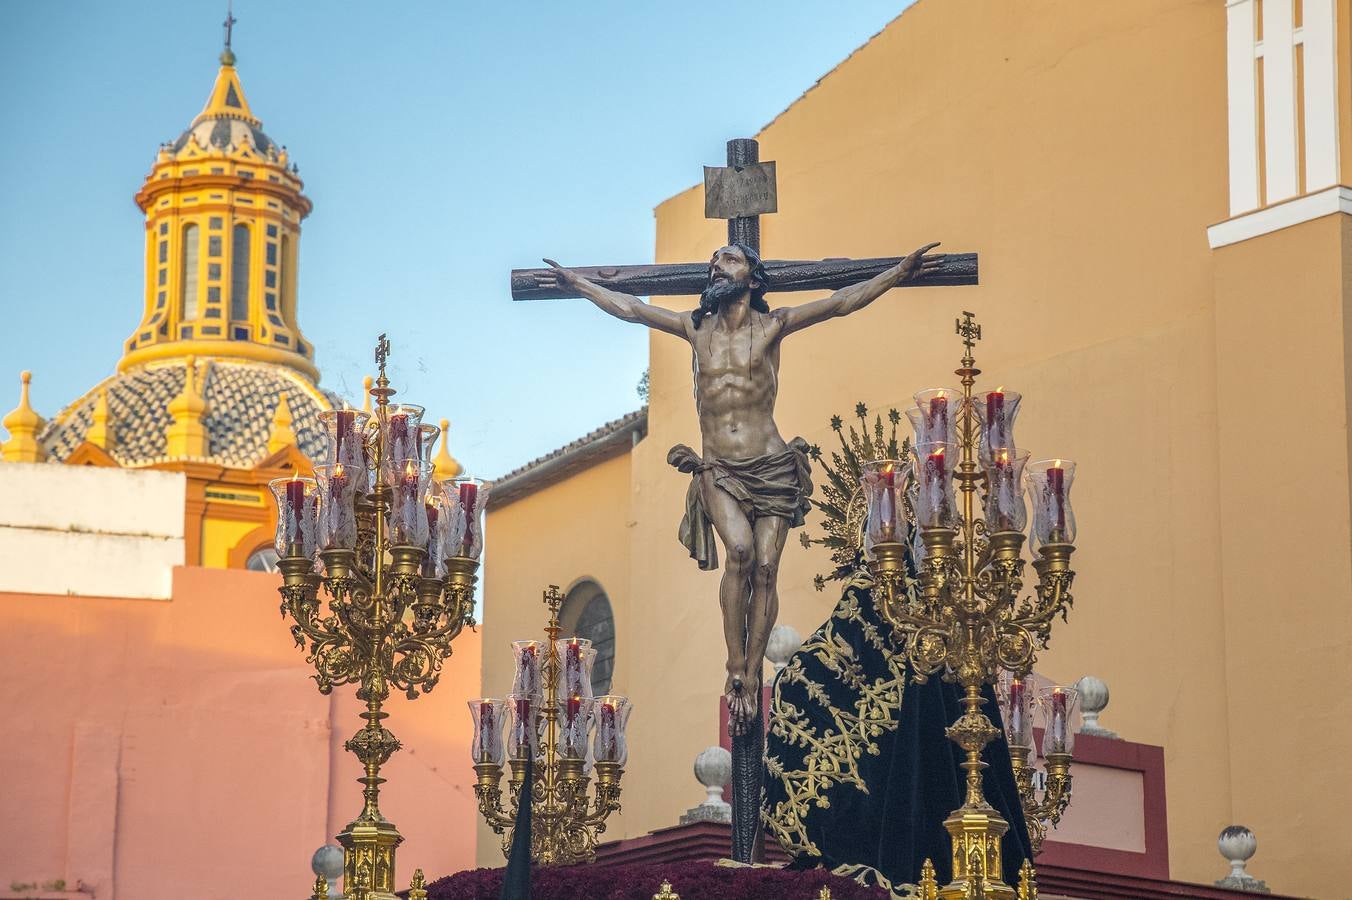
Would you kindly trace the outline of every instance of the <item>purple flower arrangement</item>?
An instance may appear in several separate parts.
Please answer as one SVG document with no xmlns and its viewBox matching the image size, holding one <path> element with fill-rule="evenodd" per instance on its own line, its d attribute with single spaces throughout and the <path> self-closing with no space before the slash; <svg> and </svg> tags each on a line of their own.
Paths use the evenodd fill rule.
<svg viewBox="0 0 1352 900">
<path fill-rule="evenodd" d="M 719 866 L 707 861 L 690 861 L 667 864 L 651 863 L 614 866 L 583 865 L 535 868 L 532 874 L 532 895 L 535 900 L 652 900 L 665 879 L 683 900 L 817 900 L 822 886 L 830 888 L 832 900 L 887 900 L 888 891 L 863 885 L 820 869 L 798 871 L 775 868 L 740 868 Z M 441 879 L 428 886 L 428 900 L 499 900 L 504 869 L 471 869 Z"/>
</svg>

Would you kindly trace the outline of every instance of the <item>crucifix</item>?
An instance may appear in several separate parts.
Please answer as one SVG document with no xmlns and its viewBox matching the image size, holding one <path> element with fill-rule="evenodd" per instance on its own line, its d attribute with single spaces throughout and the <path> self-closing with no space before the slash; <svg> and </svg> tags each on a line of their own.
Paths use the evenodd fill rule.
<svg viewBox="0 0 1352 900">
<path fill-rule="evenodd" d="M 788 529 L 802 525 L 812 489 L 804 440 L 784 441 L 774 421 L 781 339 L 794 332 L 862 309 L 894 286 L 977 284 L 977 254 L 929 254 L 931 243 L 906 256 L 873 259 L 761 260 L 758 216 L 778 211 L 774 162 L 761 163 L 755 139 L 729 140 L 726 167 L 705 167 L 705 217 L 727 219 L 729 242 L 706 263 L 565 268 L 547 259 L 550 268 L 511 271 L 511 287 L 514 300 L 586 297 L 608 314 L 685 339 L 692 348 L 696 406 L 704 445 L 702 454 L 682 444 L 672 448 L 667 461 L 692 478 L 678 536 L 702 570 L 718 568 L 716 533 L 727 560 L 719 592 L 728 657 L 725 690 L 733 739 L 733 859 L 745 863 L 760 855 L 760 818 L 765 729 L 761 682 L 764 651 L 778 611 L 777 572 Z M 772 310 L 764 298 L 767 291 L 834 290 L 827 298 Z M 699 307 L 687 314 L 644 303 L 636 295 L 700 295 Z"/>
</svg>

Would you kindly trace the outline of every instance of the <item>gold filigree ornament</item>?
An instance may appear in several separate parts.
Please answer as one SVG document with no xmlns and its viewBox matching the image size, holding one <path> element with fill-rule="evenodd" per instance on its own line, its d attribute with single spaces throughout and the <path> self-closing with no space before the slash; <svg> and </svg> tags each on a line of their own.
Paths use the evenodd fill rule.
<svg viewBox="0 0 1352 900">
<path fill-rule="evenodd" d="M 888 410 L 886 427 L 882 415 L 876 415 L 870 424 L 868 407 L 860 401 L 854 408 L 858 424 L 850 424 L 847 429 L 841 416 L 833 415 L 829 423 L 840 444 L 840 450 L 831 452 L 829 462 L 820 446 L 811 445 L 809 455 L 824 476 L 819 498 L 812 498 L 812 504 L 822 513 L 821 524 L 826 536 L 813 539 L 806 531 L 800 532 L 800 541 L 806 549 L 815 544 L 828 548 L 835 569 L 828 575 L 814 576 L 815 589 L 823 591 L 827 580 L 848 581 L 867 571 L 863 560 L 863 535 L 867 504 L 861 485 L 862 463 L 890 459 L 907 459 L 911 450 L 909 438 L 898 439 L 898 426 L 902 415 L 894 408 Z M 915 477 L 907 471 L 907 487 Z M 912 518 L 908 500 L 907 519 Z"/>
</svg>

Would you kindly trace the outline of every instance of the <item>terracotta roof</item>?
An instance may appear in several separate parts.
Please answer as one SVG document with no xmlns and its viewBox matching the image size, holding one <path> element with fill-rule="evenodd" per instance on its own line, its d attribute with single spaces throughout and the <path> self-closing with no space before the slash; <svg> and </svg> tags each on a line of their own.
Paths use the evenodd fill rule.
<svg viewBox="0 0 1352 900">
<path fill-rule="evenodd" d="M 503 506 L 529 495 L 547 483 L 552 483 L 605 460 L 626 452 L 647 434 L 648 408 L 644 407 L 608 423 L 572 442 L 516 469 L 494 481 L 488 504 L 489 510 Z"/>
</svg>

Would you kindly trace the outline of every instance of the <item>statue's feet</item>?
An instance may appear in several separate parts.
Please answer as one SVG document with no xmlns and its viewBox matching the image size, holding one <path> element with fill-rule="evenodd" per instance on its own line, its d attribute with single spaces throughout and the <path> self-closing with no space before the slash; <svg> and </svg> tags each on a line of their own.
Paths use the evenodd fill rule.
<svg viewBox="0 0 1352 900">
<path fill-rule="evenodd" d="M 729 678 L 726 694 L 729 711 L 729 730 L 732 735 L 739 736 L 748 733 L 758 711 L 760 690 L 759 679 L 749 676 L 734 676 Z"/>
</svg>

